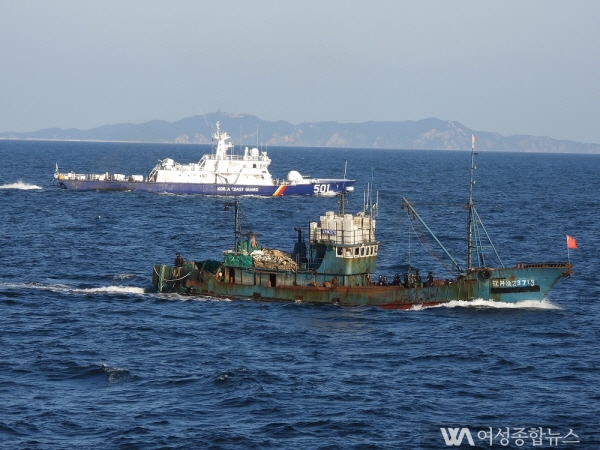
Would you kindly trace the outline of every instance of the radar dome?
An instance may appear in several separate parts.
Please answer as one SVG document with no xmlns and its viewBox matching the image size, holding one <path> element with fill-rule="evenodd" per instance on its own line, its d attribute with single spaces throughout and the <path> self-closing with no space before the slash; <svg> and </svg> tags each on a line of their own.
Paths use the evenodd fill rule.
<svg viewBox="0 0 600 450">
<path fill-rule="evenodd" d="M 287 176 L 287 181 L 292 182 L 299 182 L 303 180 L 302 175 L 297 171 L 293 170 L 289 172 Z"/>
</svg>

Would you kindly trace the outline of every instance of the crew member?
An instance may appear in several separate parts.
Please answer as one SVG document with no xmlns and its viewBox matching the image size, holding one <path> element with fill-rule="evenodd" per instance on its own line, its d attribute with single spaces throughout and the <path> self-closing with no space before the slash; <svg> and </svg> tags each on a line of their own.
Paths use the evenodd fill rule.
<svg viewBox="0 0 600 450">
<path fill-rule="evenodd" d="M 420 275 L 419 270 L 417 270 L 414 277 L 414 280 L 416 287 L 422 287 L 422 279 Z"/>
<path fill-rule="evenodd" d="M 256 241 L 256 239 L 255 235 L 251 235 L 250 238 L 250 240 L 248 246 L 248 250 L 250 254 L 254 251 L 258 250 L 262 250 L 262 246 Z"/>
<path fill-rule="evenodd" d="M 184 260 L 180 253 L 176 253 L 176 257 L 174 263 L 175 267 L 183 267 L 184 264 Z"/>
<path fill-rule="evenodd" d="M 432 286 L 434 281 L 434 278 L 432 273 L 431 270 L 428 274 L 426 283 L 427 285 L 428 286 Z"/>
</svg>

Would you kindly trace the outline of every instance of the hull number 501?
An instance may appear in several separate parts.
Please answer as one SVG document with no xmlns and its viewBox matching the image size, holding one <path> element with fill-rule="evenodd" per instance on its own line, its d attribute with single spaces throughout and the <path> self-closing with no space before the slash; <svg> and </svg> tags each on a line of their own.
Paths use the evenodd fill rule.
<svg viewBox="0 0 600 450">
<path fill-rule="evenodd" d="M 314 194 L 324 194 L 329 193 L 330 189 L 330 185 L 328 184 L 315 184 L 314 187 Z"/>
</svg>

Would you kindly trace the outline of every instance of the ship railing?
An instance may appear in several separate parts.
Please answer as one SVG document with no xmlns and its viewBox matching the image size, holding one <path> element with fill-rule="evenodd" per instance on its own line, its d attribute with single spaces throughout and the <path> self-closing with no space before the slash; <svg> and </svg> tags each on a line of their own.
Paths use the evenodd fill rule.
<svg viewBox="0 0 600 450">
<path fill-rule="evenodd" d="M 354 245 L 371 242 L 375 242 L 375 231 L 371 229 L 341 230 L 336 230 L 317 228 L 313 230 L 312 229 L 308 240 L 312 243 L 320 243 L 330 245 Z"/>
<path fill-rule="evenodd" d="M 540 263 L 530 264 L 520 263 L 516 264 L 516 268 L 563 268 L 569 266 L 569 263 L 564 262 L 562 263 L 553 263 L 547 262 L 549 263 Z"/>
<path fill-rule="evenodd" d="M 260 155 L 255 157 L 248 155 L 249 156 L 228 154 L 223 157 L 219 157 L 215 154 L 207 154 L 203 156 L 203 159 L 210 160 L 224 160 L 247 161 L 269 161 L 270 159 L 265 155 Z"/>
</svg>

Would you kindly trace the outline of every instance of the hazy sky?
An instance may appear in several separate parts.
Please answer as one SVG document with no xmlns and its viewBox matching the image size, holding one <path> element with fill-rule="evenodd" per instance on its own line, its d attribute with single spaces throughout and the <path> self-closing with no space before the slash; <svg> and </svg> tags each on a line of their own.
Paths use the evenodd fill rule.
<svg viewBox="0 0 600 450">
<path fill-rule="evenodd" d="M 0 0 L 0 131 L 30 131 L 51 127 L 87 129 L 106 124 L 125 122 L 140 123 L 154 119 L 175 120 L 220 109 L 230 113 L 250 113 L 266 120 L 284 120 L 295 123 L 331 120 L 345 122 L 418 120 L 431 117 L 457 121 L 475 130 L 496 131 L 504 135 L 528 134 L 600 144 L 600 1 L 505 0 L 501 1 L 255 0 L 132 1 Z"/>
</svg>

